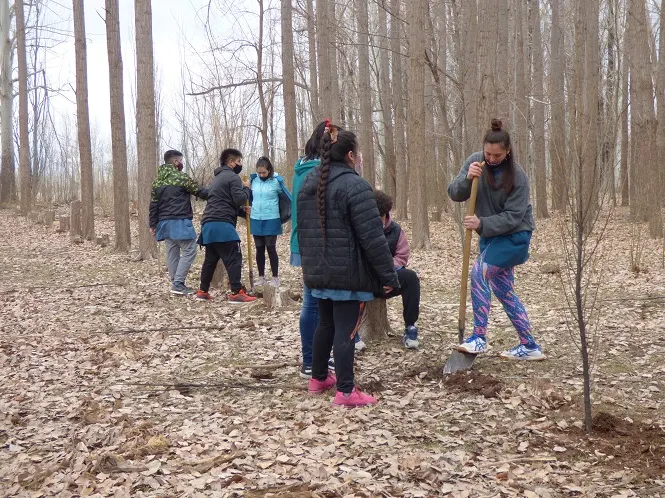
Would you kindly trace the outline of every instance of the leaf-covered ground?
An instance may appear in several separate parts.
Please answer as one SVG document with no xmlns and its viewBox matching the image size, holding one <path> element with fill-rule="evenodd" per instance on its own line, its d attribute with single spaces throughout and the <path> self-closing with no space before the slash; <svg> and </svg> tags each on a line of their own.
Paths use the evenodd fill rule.
<svg viewBox="0 0 665 498">
<path fill-rule="evenodd" d="M 357 356 L 357 383 L 380 398 L 378 406 L 351 410 L 331 407 L 332 395 L 310 397 L 299 374 L 299 304 L 271 312 L 260 302 L 239 307 L 218 299 L 210 304 L 170 296 L 165 272 L 159 261 L 137 262 L 91 243 L 73 245 L 66 236 L 2 210 L 0 217 L 0 490 L 2 496 L 506 496 L 665 496 L 665 274 L 659 241 L 645 241 L 641 273 L 630 272 L 631 228 L 625 212 L 616 212 L 603 245 L 601 307 L 595 338 L 593 385 L 594 432 L 584 435 L 580 355 L 565 321 L 565 299 L 557 267 L 564 268 L 557 220 L 540 221 L 533 241 L 532 258 L 517 271 L 517 287 L 530 313 L 535 333 L 550 358 L 546 362 L 518 363 L 499 360 L 498 352 L 515 344 L 516 336 L 503 312 L 496 305 L 490 323 L 491 352 L 477 361 L 472 372 L 446 378 L 440 373 L 457 333 L 457 302 L 461 261 L 459 235 L 451 220 L 432 224 L 432 251 L 414 251 L 411 265 L 422 277 L 421 349 L 409 352 L 400 347 L 401 302 L 392 299 L 389 308 L 395 335 Z M 300 291 L 300 274 L 287 266 L 287 237 L 280 238 L 282 281 L 297 295 Z M 97 221 L 97 232 L 113 233 L 111 220 Z M 189 282 L 195 286 L 201 261 L 200 255 Z"/>
</svg>

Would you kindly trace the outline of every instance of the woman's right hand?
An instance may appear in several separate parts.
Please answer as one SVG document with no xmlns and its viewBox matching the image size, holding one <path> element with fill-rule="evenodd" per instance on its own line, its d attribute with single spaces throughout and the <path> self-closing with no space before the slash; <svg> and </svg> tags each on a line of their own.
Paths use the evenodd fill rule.
<svg viewBox="0 0 665 498">
<path fill-rule="evenodd" d="M 469 167 L 469 169 L 467 175 L 467 179 L 471 180 L 476 177 L 480 177 L 482 174 L 482 166 L 480 162 L 473 162 Z"/>
</svg>

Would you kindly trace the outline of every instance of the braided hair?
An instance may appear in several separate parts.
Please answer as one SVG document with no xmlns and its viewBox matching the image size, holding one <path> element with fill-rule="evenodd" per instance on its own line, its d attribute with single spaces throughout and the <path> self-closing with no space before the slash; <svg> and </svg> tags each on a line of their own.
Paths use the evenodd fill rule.
<svg viewBox="0 0 665 498">
<path fill-rule="evenodd" d="M 357 151 L 357 139 L 354 133 L 340 129 L 326 119 L 326 127 L 321 142 L 320 150 L 321 152 L 321 169 L 317 189 L 318 207 L 323 239 L 325 242 L 327 225 L 326 214 L 326 197 L 331 165 L 332 162 L 339 162 L 346 163 L 346 157 L 348 153 Z"/>
</svg>

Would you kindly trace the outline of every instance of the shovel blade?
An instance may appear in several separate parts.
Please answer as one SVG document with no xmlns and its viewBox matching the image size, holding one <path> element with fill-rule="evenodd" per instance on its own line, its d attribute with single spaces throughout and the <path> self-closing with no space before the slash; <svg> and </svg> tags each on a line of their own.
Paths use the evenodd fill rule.
<svg viewBox="0 0 665 498">
<path fill-rule="evenodd" d="M 467 370 L 471 368 L 477 356 L 477 354 L 461 352 L 457 350 L 453 350 L 450 356 L 443 369 L 443 374 L 451 374 L 463 370 Z"/>
</svg>

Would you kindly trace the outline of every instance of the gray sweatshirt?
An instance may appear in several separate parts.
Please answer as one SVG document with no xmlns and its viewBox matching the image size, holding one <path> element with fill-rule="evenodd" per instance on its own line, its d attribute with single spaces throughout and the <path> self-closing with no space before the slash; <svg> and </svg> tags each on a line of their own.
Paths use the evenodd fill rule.
<svg viewBox="0 0 665 498">
<path fill-rule="evenodd" d="M 478 193 L 475 212 L 481 223 L 477 233 L 482 237 L 491 237 L 523 231 L 533 231 L 535 227 L 532 211 L 532 207 L 529 201 L 529 182 L 524 170 L 517 164 L 515 164 L 515 172 L 514 187 L 508 196 L 503 188 L 494 190 L 487 182 L 482 175 L 479 179 Z M 464 202 L 470 198 L 472 181 L 466 178 L 471 163 L 484 161 L 482 152 L 477 152 L 468 157 L 458 175 L 448 187 L 448 194 L 453 201 Z"/>
</svg>

